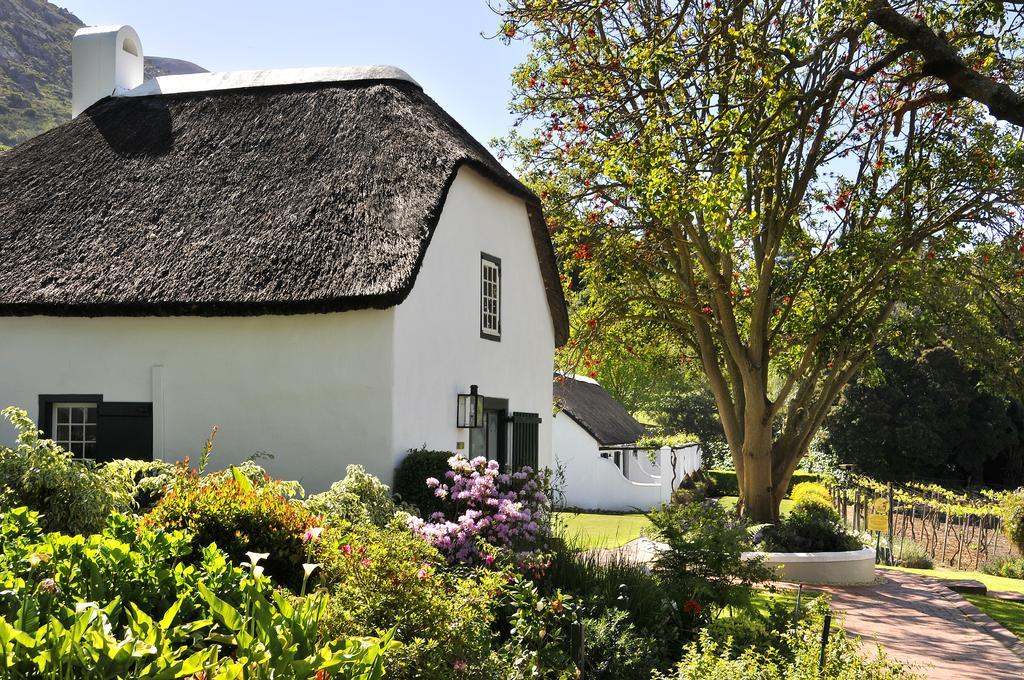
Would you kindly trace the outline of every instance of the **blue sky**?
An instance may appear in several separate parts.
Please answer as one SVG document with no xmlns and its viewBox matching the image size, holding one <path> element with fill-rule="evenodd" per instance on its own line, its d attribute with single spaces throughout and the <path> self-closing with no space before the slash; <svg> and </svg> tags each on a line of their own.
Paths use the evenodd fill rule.
<svg viewBox="0 0 1024 680">
<path fill-rule="evenodd" d="M 188 59 L 210 70 L 226 70 L 362 64 L 392 64 L 406 69 L 426 91 L 483 143 L 507 131 L 513 121 L 508 109 L 510 72 L 526 53 L 524 44 L 507 45 L 481 37 L 481 32 L 493 35 L 500 21 L 483 0 L 295 0 L 291 2 L 195 0 L 144 2 L 136 0 L 58 0 L 54 3 L 67 8 L 88 25 L 123 23 L 132 25 L 139 33 L 146 54 Z"/>
</svg>

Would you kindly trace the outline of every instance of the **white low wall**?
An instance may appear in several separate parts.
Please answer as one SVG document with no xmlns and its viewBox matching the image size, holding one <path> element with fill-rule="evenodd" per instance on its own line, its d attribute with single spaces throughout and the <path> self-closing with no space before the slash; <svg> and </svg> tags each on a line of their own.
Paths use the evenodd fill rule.
<svg viewBox="0 0 1024 680">
<path fill-rule="evenodd" d="M 676 487 L 687 476 L 701 466 L 701 452 L 696 444 L 674 450 L 666 447 L 658 451 L 656 464 L 649 463 L 643 450 L 635 458 L 629 450 L 622 453 L 630 458 L 627 467 L 629 478 L 624 475 L 612 457 L 603 458 L 598 444 L 593 437 L 567 415 L 561 412 L 554 417 L 553 436 L 553 453 L 556 466 L 562 469 L 564 476 L 561 492 L 563 504 L 568 507 L 610 511 L 646 511 L 670 500 L 674 482 Z"/>
<path fill-rule="evenodd" d="M 798 583 L 829 585 L 854 585 L 874 582 L 875 549 L 868 547 L 852 551 L 800 553 L 765 552 L 752 552 L 742 553 L 745 559 L 760 557 L 765 558 L 765 564 L 775 569 L 779 580 Z"/>
</svg>

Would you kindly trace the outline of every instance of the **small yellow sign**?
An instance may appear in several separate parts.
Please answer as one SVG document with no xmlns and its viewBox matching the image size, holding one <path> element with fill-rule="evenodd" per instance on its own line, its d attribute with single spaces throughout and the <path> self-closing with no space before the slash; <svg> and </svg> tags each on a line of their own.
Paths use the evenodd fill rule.
<svg viewBox="0 0 1024 680">
<path fill-rule="evenodd" d="M 871 532 L 888 532 L 888 502 L 884 499 L 876 499 L 872 504 L 867 521 L 867 529 Z"/>
</svg>

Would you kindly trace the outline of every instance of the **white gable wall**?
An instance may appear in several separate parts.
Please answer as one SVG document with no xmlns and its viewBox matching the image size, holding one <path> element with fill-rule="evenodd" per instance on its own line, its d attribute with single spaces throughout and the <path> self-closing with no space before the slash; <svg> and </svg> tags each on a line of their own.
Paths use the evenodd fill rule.
<svg viewBox="0 0 1024 680">
<path fill-rule="evenodd" d="M 0 407 L 16 404 L 38 421 L 39 394 L 102 394 L 105 401 L 154 402 L 154 457 L 174 461 L 189 455 L 195 461 L 212 425 L 219 425 L 211 467 L 221 468 L 261 451 L 273 454 L 276 459 L 260 461 L 273 475 L 301 481 L 309 491 L 319 491 L 343 476 L 347 463 L 360 463 L 384 480 L 391 479 L 391 350 L 393 310 L 369 310 L 327 314 L 245 317 L 153 317 L 131 318 L 0 317 Z M 0 444 L 13 444 L 15 432 L 6 421 L 0 422 Z"/>
<path fill-rule="evenodd" d="M 410 296 L 396 309 L 395 324 L 394 404 L 395 422 L 393 441 L 396 462 L 410 449 L 426 444 L 427 448 L 454 451 L 461 440 L 468 450 L 468 430 L 455 428 L 457 395 L 476 383 L 484 396 L 509 399 L 509 410 L 536 413 L 543 419 L 540 426 L 539 465 L 551 466 L 551 419 L 554 331 L 525 203 L 464 166 L 452 186 Z M 502 333 L 500 343 L 480 337 L 480 252 L 501 259 L 502 295 L 501 305 Z"/>
</svg>

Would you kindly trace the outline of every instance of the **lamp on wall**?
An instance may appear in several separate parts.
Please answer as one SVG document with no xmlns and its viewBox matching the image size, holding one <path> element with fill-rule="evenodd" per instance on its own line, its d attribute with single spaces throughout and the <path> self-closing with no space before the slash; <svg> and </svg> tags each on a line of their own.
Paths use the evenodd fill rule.
<svg viewBox="0 0 1024 680">
<path fill-rule="evenodd" d="M 459 394 L 457 400 L 457 427 L 462 428 L 478 428 L 483 427 L 484 421 L 484 397 L 478 394 L 478 385 L 471 385 L 469 394 Z"/>
</svg>

